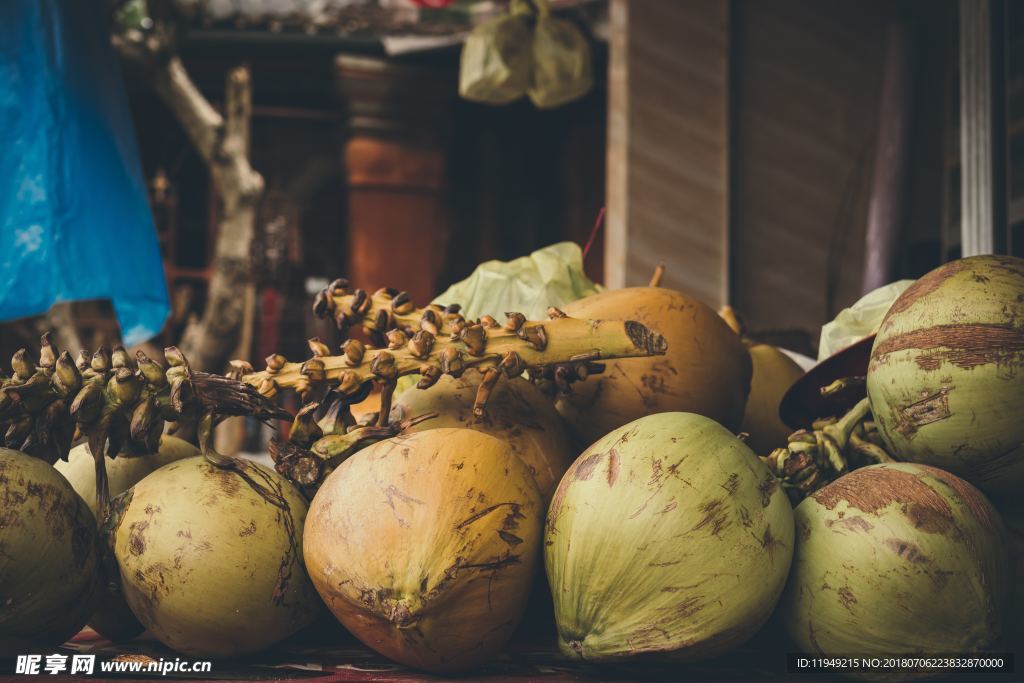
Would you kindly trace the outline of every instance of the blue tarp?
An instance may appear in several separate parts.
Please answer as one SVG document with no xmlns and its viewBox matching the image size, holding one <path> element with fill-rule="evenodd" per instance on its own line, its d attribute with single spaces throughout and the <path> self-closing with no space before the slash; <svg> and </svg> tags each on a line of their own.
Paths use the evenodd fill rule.
<svg viewBox="0 0 1024 683">
<path fill-rule="evenodd" d="M 42 313 L 57 301 L 111 298 L 127 345 L 143 342 L 160 331 L 170 310 L 159 249 L 147 197 L 121 72 L 111 45 L 104 4 L 79 0 L 0 0 L 0 321 Z"/>
</svg>

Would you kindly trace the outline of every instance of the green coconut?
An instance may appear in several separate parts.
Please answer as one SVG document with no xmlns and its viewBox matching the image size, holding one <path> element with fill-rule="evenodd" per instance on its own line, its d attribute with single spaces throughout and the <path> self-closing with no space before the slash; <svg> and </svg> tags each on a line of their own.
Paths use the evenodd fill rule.
<svg viewBox="0 0 1024 683">
<path fill-rule="evenodd" d="M 170 462 L 198 455 L 198 448 L 186 441 L 173 436 L 162 435 L 157 453 L 134 455 L 121 454 L 116 458 L 107 457 L 105 462 L 110 497 L 118 496 L 149 474 Z M 108 577 L 104 575 L 96 613 L 89 619 L 89 626 L 102 636 L 116 642 L 131 639 L 144 631 L 144 627 L 134 616 L 117 587 L 120 583 L 119 576 Z M 54 468 L 64 476 L 89 507 L 95 518 L 98 514 L 97 507 L 95 461 L 87 444 L 82 443 L 71 450 L 66 461 L 60 459 Z M 101 568 L 108 568 L 107 564 L 101 563 Z M 97 524 L 103 523 L 97 517 Z"/>
<path fill-rule="evenodd" d="M 802 651 L 824 655 L 870 655 L 975 653 L 998 649 L 1004 635 L 1009 597 L 1009 565 L 1006 536 L 997 512 L 979 491 L 965 481 L 937 468 L 909 463 L 871 465 L 851 472 L 811 495 L 796 508 L 797 543 L 790 579 L 779 609 L 785 629 Z"/>
<path fill-rule="evenodd" d="M 262 650 L 312 623 L 320 612 L 320 603 L 306 574 L 302 559 L 302 533 L 307 505 L 295 488 L 276 472 L 254 463 L 237 460 L 239 469 L 219 469 L 200 456 L 171 463 L 150 474 L 114 502 L 113 546 L 127 603 L 140 622 L 165 645 L 187 656 L 217 658 L 241 656 Z"/>
<path fill-rule="evenodd" d="M 109 495 L 115 498 L 149 474 L 163 466 L 177 460 L 198 455 L 198 449 L 189 442 L 173 436 L 162 435 L 158 453 L 135 455 L 122 454 L 115 458 L 106 457 L 106 467 Z M 81 496 L 96 517 L 97 513 L 95 462 L 87 444 L 83 443 L 71 449 L 66 460 L 59 460 L 54 466 L 69 482 L 77 493 Z"/>
<path fill-rule="evenodd" d="M 561 650 L 570 657 L 596 662 L 658 655 L 677 660 L 696 660 L 722 654 L 752 636 L 768 619 L 784 587 L 794 545 L 793 510 L 773 474 L 741 440 L 713 420 L 690 413 L 661 413 L 638 419 L 599 439 L 573 463 L 558 487 L 548 512 L 545 541 L 545 563 L 553 600 Z"/>
<path fill-rule="evenodd" d="M 45 461 L 8 449 L 0 448 L 0 636 L 22 639 L 48 646 L 61 644 L 76 633 L 94 611 L 98 589 L 96 524 L 87 506 L 64 479 Z"/>
<path fill-rule="evenodd" d="M 977 256 L 950 262 L 924 276 L 902 294 L 888 311 L 873 346 L 867 380 L 871 408 L 888 449 L 902 460 L 932 465 L 953 472 L 991 493 L 1019 490 L 1024 483 L 1024 345 L 1024 260 L 1006 256 Z"/>
</svg>

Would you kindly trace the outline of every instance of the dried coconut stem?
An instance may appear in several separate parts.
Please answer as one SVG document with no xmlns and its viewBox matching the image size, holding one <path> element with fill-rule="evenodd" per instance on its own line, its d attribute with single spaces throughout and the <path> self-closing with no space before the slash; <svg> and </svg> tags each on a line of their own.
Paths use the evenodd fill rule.
<svg viewBox="0 0 1024 683">
<path fill-rule="evenodd" d="M 212 448 L 212 427 L 224 415 L 253 415 L 261 419 L 290 417 L 289 413 L 271 404 L 250 385 L 220 376 L 191 371 L 185 356 L 172 346 L 164 351 L 170 367 L 166 368 L 139 352 L 134 359 L 120 345 L 111 352 L 102 347 L 91 355 L 82 350 L 77 365 L 66 351 L 58 355 L 48 335 L 43 336 L 39 364 L 35 365 L 25 349 L 19 350 L 12 360 L 14 376 L 0 382 L 0 423 L 4 428 L 3 445 L 51 462 L 67 457 L 75 427 L 86 439 L 95 460 L 98 508 L 101 520 L 106 518 L 109 502 L 105 455 L 156 452 L 165 422 L 194 418 L 200 421 L 203 452 L 213 461 L 220 459 Z"/>
<path fill-rule="evenodd" d="M 360 353 L 318 357 L 316 367 L 311 370 L 309 363 L 283 362 L 277 357 L 269 359 L 265 371 L 243 374 L 240 381 L 256 387 L 263 396 L 272 397 L 283 388 L 291 388 L 303 393 L 319 382 L 326 382 L 343 394 L 352 394 L 366 383 L 376 380 L 387 382 L 401 376 L 419 373 L 432 382 L 444 374 L 457 377 L 467 368 L 473 367 L 483 371 L 495 367 L 511 378 L 529 369 L 570 362 L 579 362 L 663 354 L 667 348 L 664 338 L 635 321 L 593 321 L 570 318 L 566 316 L 544 322 L 523 322 L 513 331 L 508 327 L 485 329 L 480 323 L 466 323 L 458 337 L 437 337 L 429 349 L 408 344 L 398 348 L 382 349 L 361 349 Z"/>
<path fill-rule="evenodd" d="M 781 480 L 793 504 L 858 466 L 893 461 L 885 450 L 870 418 L 870 404 L 866 396 L 842 417 L 816 421 L 811 431 L 800 430 L 790 435 L 786 447 L 776 449 L 770 454 L 761 458 Z"/>
<path fill-rule="evenodd" d="M 656 267 L 649 282 L 649 287 L 660 287 L 666 269 L 664 263 L 659 263 Z"/>
</svg>

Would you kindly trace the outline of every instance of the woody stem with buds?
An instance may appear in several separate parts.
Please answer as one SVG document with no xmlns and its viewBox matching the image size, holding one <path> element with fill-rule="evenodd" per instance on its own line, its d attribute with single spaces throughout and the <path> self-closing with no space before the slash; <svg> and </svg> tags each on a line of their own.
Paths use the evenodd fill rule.
<svg viewBox="0 0 1024 683">
<path fill-rule="evenodd" d="M 392 399 L 399 376 L 419 375 L 417 389 L 428 389 L 444 375 L 455 377 L 472 368 L 484 373 L 472 409 L 477 416 L 482 416 L 495 386 L 502 376 L 510 378 L 528 374 L 531 379 L 554 379 L 560 390 L 569 391 L 569 383 L 603 370 L 600 360 L 665 354 L 667 346 L 663 336 L 635 321 L 574 319 L 555 308 L 548 309 L 549 321 L 529 321 L 522 313 L 506 313 L 504 324 L 486 315 L 477 320 L 465 319 L 457 305 L 416 307 L 407 293 L 392 289 L 381 289 L 371 295 L 360 289 L 350 290 L 346 280 L 337 280 L 317 296 L 313 313 L 334 320 L 343 333 L 353 325 L 361 325 L 375 343 L 376 348 L 348 338 L 337 355 L 317 338 L 308 341 L 312 357 L 303 363 L 291 362 L 277 354 L 267 358 L 266 369 L 256 373 L 247 362 L 232 362 L 232 376 L 254 387 L 267 398 L 286 388 L 297 392 L 305 405 L 295 417 L 287 441 L 275 441 L 271 450 L 277 469 L 303 487 L 315 487 L 336 463 L 368 439 L 383 438 L 427 416 L 416 416 L 410 423 L 389 424 Z M 362 399 L 374 385 L 381 388 L 381 406 L 372 426 L 353 427 L 348 406 Z"/>
<path fill-rule="evenodd" d="M 815 422 L 812 430 L 800 430 L 789 435 L 787 447 L 775 449 L 770 455 L 760 457 L 782 481 L 785 488 L 794 502 L 826 485 L 857 465 L 892 461 L 891 457 L 875 436 L 873 423 L 869 421 L 870 411 L 870 401 L 865 397 L 838 420 L 832 418 Z"/>
<path fill-rule="evenodd" d="M 66 351 L 58 355 L 48 334 L 43 336 L 38 364 L 34 363 L 23 348 L 12 358 L 13 377 L 0 381 L 0 424 L 6 425 L 2 444 L 50 462 L 67 457 L 75 427 L 86 438 L 95 463 L 97 505 L 101 520 L 106 518 L 110 502 L 105 457 L 157 452 L 164 424 L 195 416 L 204 428 L 203 451 L 212 462 L 219 459 L 211 444 L 212 427 L 222 415 L 252 415 L 264 420 L 291 416 L 288 412 L 270 403 L 252 387 L 227 378 L 191 371 L 184 356 L 173 346 L 164 351 L 169 365 L 167 369 L 138 351 L 134 360 L 123 347 L 117 346 L 112 352 L 102 347 L 91 355 L 82 350 L 76 363 Z"/>
<path fill-rule="evenodd" d="M 415 337 L 399 344 L 393 343 L 386 349 L 366 349 L 352 339 L 345 345 L 343 355 L 315 357 L 303 363 L 289 362 L 278 356 L 269 357 L 266 371 L 241 373 L 240 380 L 257 388 L 262 395 L 270 397 L 286 387 L 304 393 L 324 381 L 343 394 L 355 394 L 365 383 L 377 380 L 386 384 L 404 375 L 421 374 L 419 388 L 429 388 L 443 373 L 458 377 L 466 368 L 497 369 L 510 378 L 520 375 L 527 369 L 567 362 L 590 362 L 608 359 L 664 354 L 666 347 L 665 339 L 638 322 L 609 320 L 595 321 L 561 317 L 543 322 L 516 321 L 516 327 L 485 327 L 483 323 L 466 323 L 458 337 Z"/>
</svg>

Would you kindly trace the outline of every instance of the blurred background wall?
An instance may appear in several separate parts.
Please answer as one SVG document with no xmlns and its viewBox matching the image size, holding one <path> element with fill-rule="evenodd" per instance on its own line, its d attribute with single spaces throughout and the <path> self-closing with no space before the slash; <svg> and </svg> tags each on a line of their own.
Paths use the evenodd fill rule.
<svg viewBox="0 0 1024 683">
<path fill-rule="evenodd" d="M 380 37 L 393 29 L 371 0 L 313 22 L 298 1 L 284 19 L 248 11 L 261 3 L 189 1 L 182 4 L 216 8 L 194 14 L 179 51 L 192 78 L 214 105 L 223 100 L 225 72 L 237 64 L 249 65 L 253 87 L 251 162 L 266 180 L 252 253 L 258 267 L 250 355 L 259 359 L 271 351 L 302 355 L 306 338 L 334 334 L 309 313 L 309 294 L 342 274 L 366 289 L 395 285 L 425 302 L 488 258 L 512 259 L 559 240 L 587 242 L 602 206 L 608 216 L 585 260 L 589 277 L 613 287 L 646 283 L 657 263 L 667 264 L 665 282 L 717 306 L 729 302 L 743 314 L 752 330 L 796 350 L 813 353 L 819 327 L 864 292 L 868 232 L 882 236 L 881 271 L 885 278 L 915 277 L 960 253 L 960 3 L 955 0 L 692 0 L 567 0 L 557 11 L 582 28 L 594 47 L 595 87 L 585 98 L 553 110 L 537 110 L 526 99 L 500 108 L 470 103 L 457 97 L 458 39 L 449 46 L 388 57 Z M 138 75 L 126 75 L 142 159 L 164 255 L 174 314 L 157 346 L 176 341 L 188 319 L 203 308 L 219 214 L 208 171 L 166 107 Z M 1005 107 L 1006 246 L 1019 254 L 1024 244 L 1024 85 L 1024 11 L 1019 3 L 991 2 L 1001 21 L 994 33 L 1006 62 L 998 84 Z M 116 340 L 117 326 L 103 301 L 72 306 L 84 346 Z M 38 325 L 20 325 L 4 337 L 5 353 L 33 340 Z M 458 33 L 441 23 L 420 21 L 416 30 L 429 39 Z"/>
</svg>

